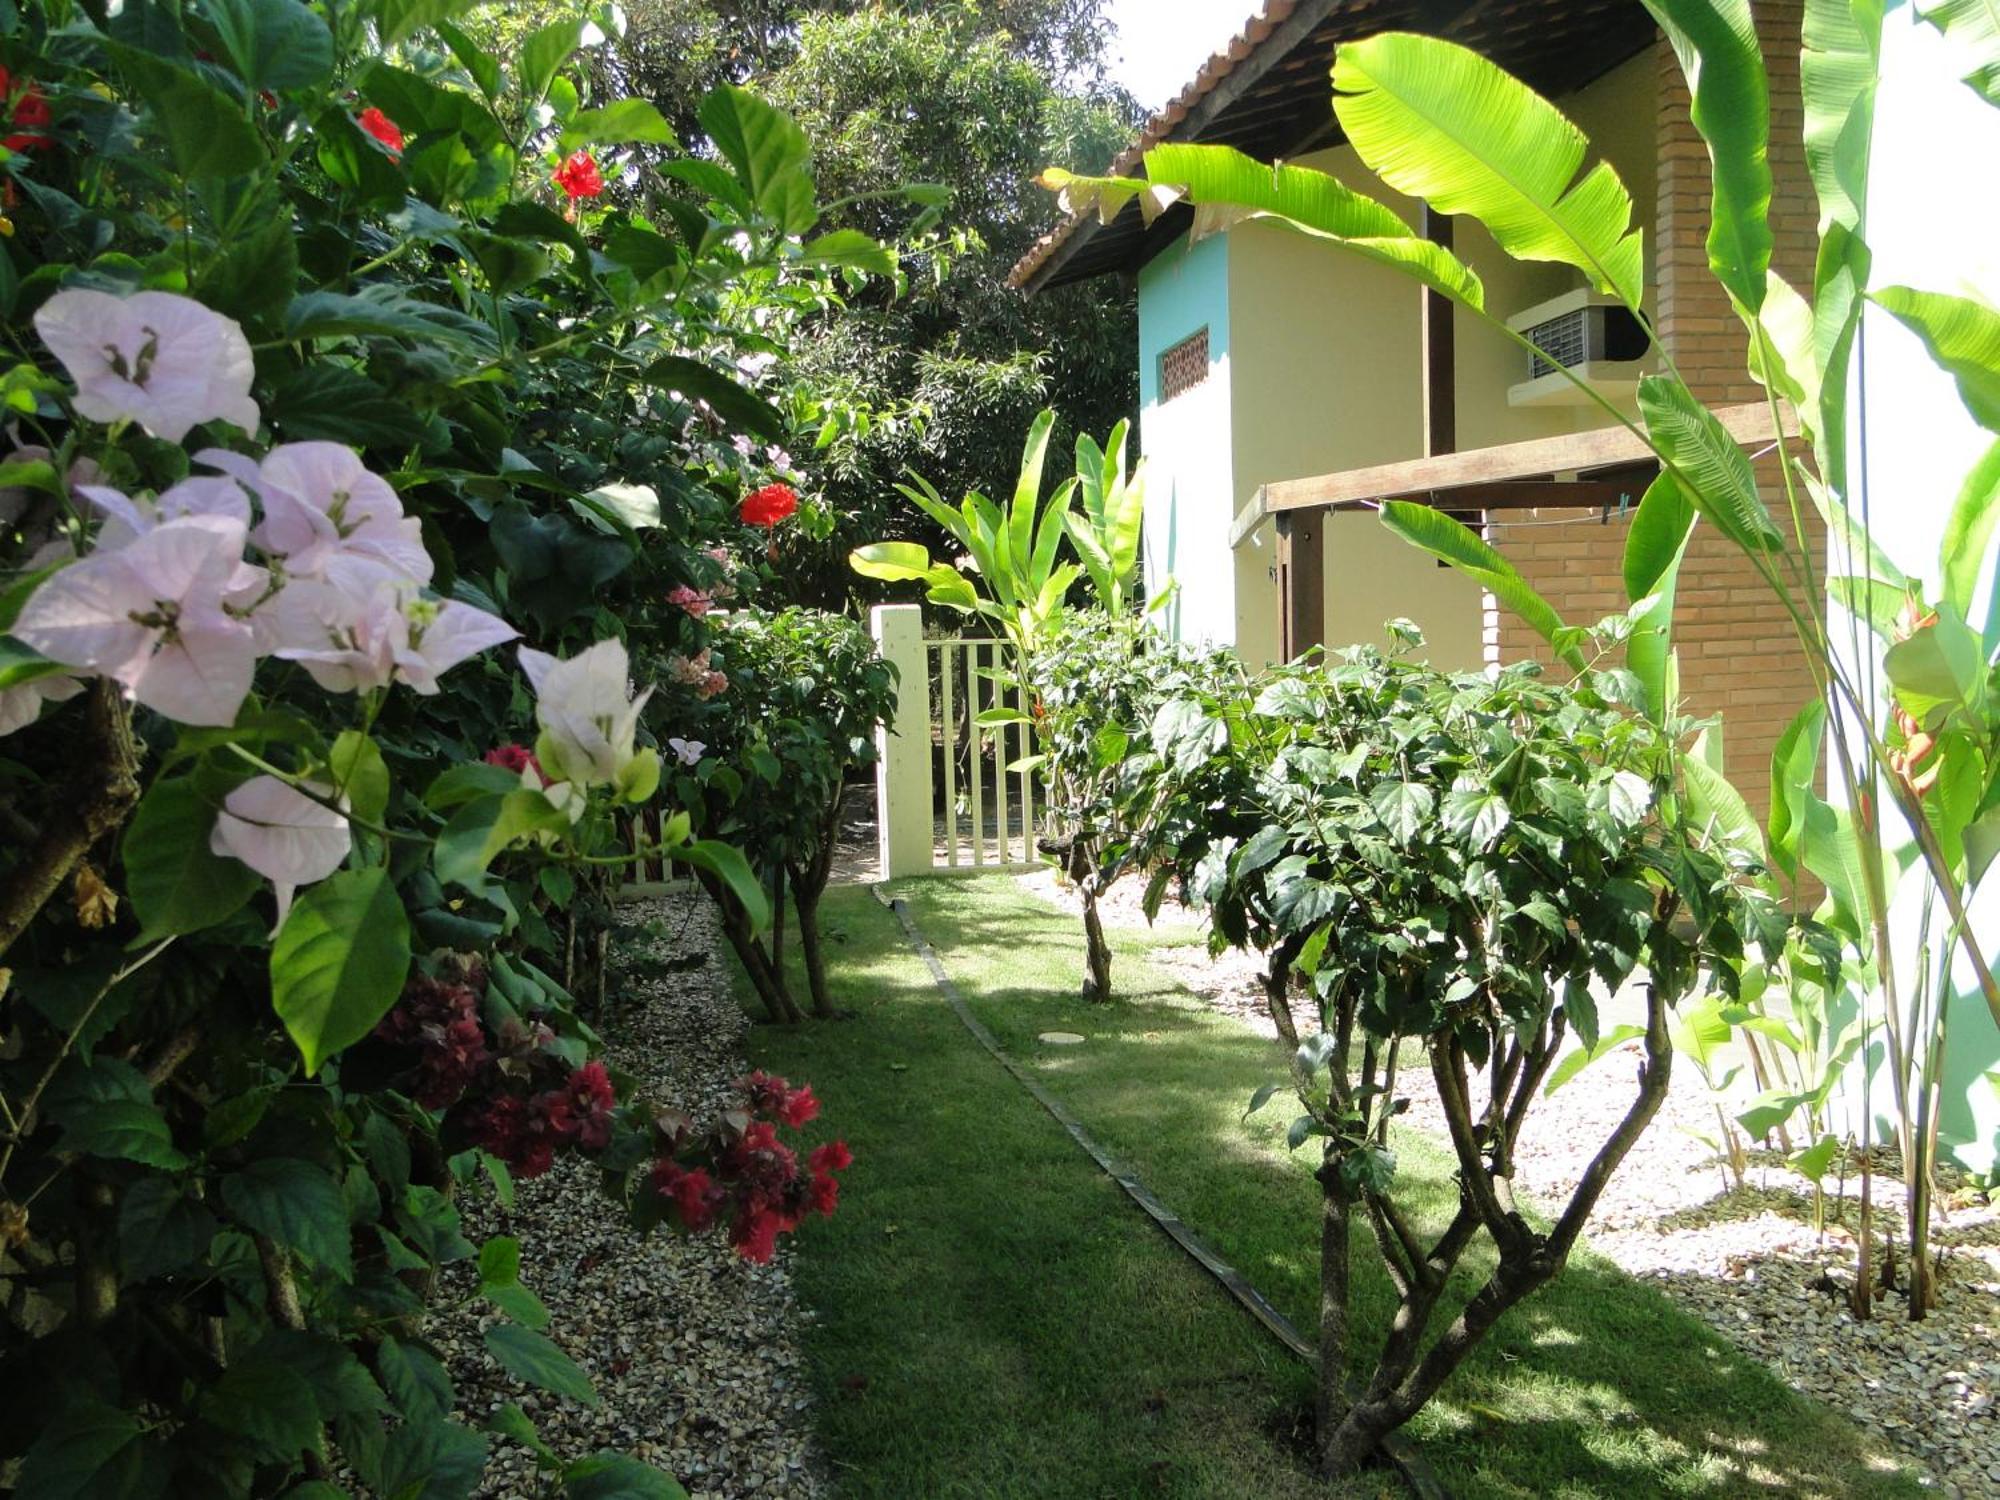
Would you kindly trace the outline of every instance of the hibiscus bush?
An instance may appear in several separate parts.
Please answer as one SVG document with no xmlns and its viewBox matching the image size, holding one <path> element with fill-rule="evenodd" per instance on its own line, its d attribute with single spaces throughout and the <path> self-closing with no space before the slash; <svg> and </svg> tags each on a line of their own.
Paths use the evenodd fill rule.
<svg viewBox="0 0 2000 1500">
<path fill-rule="evenodd" d="M 855 233 L 820 235 L 805 137 L 750 93 L 724 88 L 701 111 L 714 152 L 688 153 L 645 100 L 587 97 L 577 57 L 616 17 L 558 19 L 500 56 L 464 7 L 211 0 L 175 7 L 35 2 L 0 13 L 8 136 L 0 139 L 0 390 L 9 436 L 0 473 L 0 1214 L 1 1370 L 14 1399 L 0 1420 L 0 1479 L 21 1497 L 330 1494 L 351 1479 L 383 1497 L 468 1495 L 490 1438 L 454 1419 L 450 1378 L 421 1329 L 439 1264 L 476 1255 L 489 1352 L 523 1382 L 587 1401 L 590 1382 L 558 1349 L 514 1241 L 466 1242 L 454 1196 L 472 1182 L 499 1194 L 577 1153 L 636 1221 L 723 1232 L 752 1260 L 837 1198 L 845 1148 L 786 1140 L 819 1113 L 811 1089 L 753 1076 L 719 1121 L 690 1121 L 628 1096 L 573 998 L 578 921 L 631 859 L 634 813 L 657 809 L 645 852 L 701 870 L 759 926 L 769 905 L 751 860 L 680 806 L 662 765 L 715 683 L 665 672 L 709 649 L 708 606 L 766 581 L 769 529 L 787 521 L 786 417 L 758 382 L 798 319 L 826 314 L 858 278 L 895 275 L 894 252 Z M 555 1455 L 514 1406 L 492 1419 L 571 1493 L 672 1495 L 672 1479 L 617 1455 Z"/>
<path fill-rule="evenodd" d="M 851 618 L 803 607 L 776 612 L 731 614 L 712 651 L 679 670 L 684 680 L 700 672 L 707 705 L 697 718 L 701 740 L 672 739 L 676 762 L 671 796 L 696 814 L 695 829 L 753 850 L 775 919 L 764 933 L 738 891 L 715 870 L 695 871 L 720 907 L 724 928 L 771 1020 L 790 1023 L 804 1018 L 785 975 L 784 944 L 788 899 L 815 1015 L 832 1016 L 818 908 L 835 858 L 843 793 L 849 781 L 876 761 L 876 735 L 894 716 L 897 686 L 894 669 L 879 656 L 867 631 Z"/>
</svg>

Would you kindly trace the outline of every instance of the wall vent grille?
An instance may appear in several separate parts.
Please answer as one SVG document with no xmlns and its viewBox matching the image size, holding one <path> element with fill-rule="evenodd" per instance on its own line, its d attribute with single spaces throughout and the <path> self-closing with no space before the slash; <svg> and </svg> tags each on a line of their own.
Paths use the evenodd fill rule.
<svg viewBox="0 0 2000 1500">
<path fill-rule="evenodd" d="M 1209 369 L 1208 331 L 1206 327 L 1164 351 L 1160 357 L 1160 400 L 1169 401 L 1207 380 Z"/>
</svg>

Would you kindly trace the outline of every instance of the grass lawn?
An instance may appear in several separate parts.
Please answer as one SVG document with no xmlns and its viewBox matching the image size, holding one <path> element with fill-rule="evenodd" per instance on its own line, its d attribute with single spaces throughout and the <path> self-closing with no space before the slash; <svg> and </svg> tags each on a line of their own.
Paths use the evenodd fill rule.
<svg viewBox="0 0 2000 1500">
<path fill-rule="evenodd" d="M 804 1232 L 794 1264 L 801 1298 L 818 1317 L 806 1335 L 819 1399 L 818 1432 L 846 1495 L 910 1497 L 1323 1497 L 1300 1448 L 1309 1374 L 1157 1230 L 959 1025 L 889 914 L 861 888 L 830 891 L 824 910 L 838 1000 L 855 1019 L 751 1035 L 755 1063 L 811 1082 L 857 1155 L 840 1213 Z M 1509 1316 L 1409 1431 L 1446 1484 L 1460 1497 L 1897 1496 L 1920 1493 L 1862 1433 L 1802 1398 L 1659 1295 L 1584 1252 L 1555 1284 Z M 1188 997 L 1143 961 L 1148 943 L 1193 940 L 1189 933 L 1117 934 L 1119 1003 L 1099 1008 L 1076 999 L 1081 928 L 1001 877 L 906 882 L 897 889 L 981 1019 L 1113 1150 L 1310 1335 L 1317 1295 L 1317 1184 L 1282 1144 L 1283 1110 L 1241 1120 L 1250 1092 L 1276 1072 L 1274 1047 Z M 1425 1219 L 1442 1221 L 1453 1192 L 1448 1155 L 1404 1136 L 1399 1167 Z M 1356 1234 L 1357 1300 L 1364 1327 L 1390 1304 L 1365 1235 Z M 1038 1032 L 1084 1032 L 1083 1047 L 1041 1048 Z M 1398 1495 L 1400 1485 L 1368 1479 L 1347 1494 Z"/>
</svg>

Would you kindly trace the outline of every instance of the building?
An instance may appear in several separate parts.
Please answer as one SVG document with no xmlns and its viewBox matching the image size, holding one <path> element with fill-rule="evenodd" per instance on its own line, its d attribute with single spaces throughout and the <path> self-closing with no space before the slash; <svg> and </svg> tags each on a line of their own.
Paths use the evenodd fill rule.
<svg viewBox="0 0 2000 1500">
<path fill-rule="evenodd" d="M 1179 637 L 1234 645 L 1252 664 L 1289 656 L 1315 642 L 1380 641 L 1386 618 L 1415 619 L 1437 664 L 1468 668 L 1547 655 L 1541 639 L 1469 581 L 1390 534 L 1371 511 L 1385 497 L 1426 499 L 1487 530 L 1490 538 L 1570 623 L 1590 623 L 1627 605 L 1620 570 L 1626 523 L 1655 467 L 1561 376 L 1533 370 L 1517 346 L 1388 269 L 1269 224 L 1247 223 L 1192 243 L 1184 205 L 1146 225 L 1133 205 L 1109 224 L 1074 217 L 1041 241 L 1013 271 L 1026 292 L 1104 274 L 1137 278 L 1142 445 L 1148 464 L 1147 581 L 1180 583 L 1167 625 Z M 1216 143 L 1325 170 L 1384 200 L 1451 246 L 1486 282 L 1489 308 L 1554 348 L 1560 336 L 1589 341 L 1583 373 L 1630 416 L 1637 376 L 1655 363 L 1641 335 L 1596 311 L 1579 274 L 1566 267 L 1511 262 L 1473 221 L 1426 220 L 1424 206 L 1389 194 L 1341 141 L 1328 76 L 1336 44 L 1393 28 L 1437 34 L 1479 50 L 1558 103 L 1623 177 L 1648 236 L 1646 307 L 1660 339 L 1697 395 L 1716 405 L 1745 404 L 1730 425 L 1753 452 L 1773 434 L 1762 390 L 1745 372 L 1745 334 L 1707 267 L 1709 165 L 1677 60 L 1638 0 L 1480 0 L 1453 8 L 1405 0 L 1271 0 L 1116 162 L 1114 172 L 1133 173 L 1146 149 L 1163 141 Z M 1697 528 L 1680 580 L 1676 637 L 1688 710 L 1726 715 L 1725 752 L 1731 779 L 1761 808 L 1772 745 L 1812 692 L 1791 628 L 1745 559 L 1708 528 Z M 1799 0 L 1761 0 L 1755 11 L 1771 75 L 1776 267 L 1796 285 L 1810 285 L 1818 216 L 1800 142 Z"/>
</svg>

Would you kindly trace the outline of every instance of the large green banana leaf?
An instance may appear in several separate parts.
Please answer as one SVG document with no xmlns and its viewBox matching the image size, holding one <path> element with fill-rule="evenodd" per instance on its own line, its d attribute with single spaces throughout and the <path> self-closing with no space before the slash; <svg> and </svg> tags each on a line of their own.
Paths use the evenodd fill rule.
<svg viewBox="0 0 2000 1500">
<path fill-rule="evenodd" d="M 1707 245 L 1711 270 L 1747 315 L 1754 315 L 1763 301 L 1773 244 L 1768 215 L 1773 183 L 1768 162 L 1770 111 L 1766 75 L 1748 0 L 1644 0 L 1674 48 L 1690 87 L 1692 121 L 1709 145 L 1713 172 L 1711 224 Z"/>
<path fill-rule="evenodd" d="M 1437 38 L 1390 31 L 1339 47 L 1333 73 L 1336 115 L 1362 160 L 1394 189 L 1425 200 L 1442 213 L 1471 215 L 1485 225 L 1503 249 L 1516 258 L 1569 264 L 1583 270 L 1599 288 L 1638 309 L 1643 296 L 1643 235 L 1633 224 L 1631 195 L 1608 162 L 1599 161 L 1578 177 L 1589 145 L 1584 133 L 1548 101 L 1480 54 Z"/>
<path fill-rule="evenodd" d="M 1635 605 L 1651 601 L 1635 621 L 1626 645 L 1626 663 L 1643 685 L 1648 715 L 1656 722 L 1665 722 L 1672 707 L 1673 660 L 1670 634 L 1678 572 L 1695 519 L 1695 511 L 1670 473 L 1661 473 L 1648 488 L 1628 530 L 1622 568 L 1628 599 Z"/>
<path fill-rule="evenodd" d="M 2000 0 L 1938 0 L 1934 3 L 1917 5 L 1917 14 L 1945 34 L 1965 70 L 1960 77 L 1995 106 L 2000 106 Z"/>
<path fill-rule="evenodd" d="M 1067 211 L 1112 214 L 1135 199 L 1149 219 L 1175 202 L 1187 202 L 1198 209 L 1197 231 L 1209 232 L 1243 220 L 1260 219 L 1341 245 L 1352 252 L 1403 271 L 1429 287 L 1483 311 L 1484 289 L 1478 277 L 1448 250 L 1415 234 L 1404 220 L 1384 204 L 1351 189 L 1327 173 L 1295 165 L 1261 163 L 1230 147 L 1209 145 L 1161 145 L 1146 155 L 1146 181 L 1119 177 L 1089 178 L 1051 168 L 1038 180 L 1059 192 Z"/>
<path fill-rule="evenodd" d="M 1894 286 L 1870 293 L 1872 299 L 1923 339 L 1934 361 L 1953 375 L 1965 405 L 1977 421 L 1990 430 L 2000 433 L 2000 310 L 1971 298 Z"/>
<path fill-rule="evenodd" d="M 1382 520 L 1389 529 L 1421 549 L 1427 551 L 1478 582 L 1552 645 L 1558 656 L 1574 670 L 1582 671 L 1587 665 L 1573 629 L 1504 557 L 1459 521 L 1426 504 L 1392 500 L 1381 507 Z"/>
</svg>

